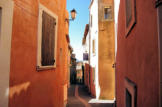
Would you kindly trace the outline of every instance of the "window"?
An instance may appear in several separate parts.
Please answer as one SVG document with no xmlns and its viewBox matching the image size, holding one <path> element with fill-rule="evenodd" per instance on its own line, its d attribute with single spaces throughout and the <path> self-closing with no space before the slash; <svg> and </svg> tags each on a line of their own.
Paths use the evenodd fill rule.
<svg viewBox="0 0 162 107">
<path fill-rule="evenodd" d="M 92 51 L 94 55 L 95 53 L 95 40 L 92 41 L 93 50 Z"/>
<path fill-rule="evenodd" d="M 93 81 L 95 84 L 95 73 L 96 69 L 97 68 L 93 67 Z"/>
<path fill-rule="evenodd" d="M 83 53 L 83 61 L 88 61 L 88 55 L 90 54 L 86 53 Z"/>
<path fill-rule="evenodd" d="M 125 6 L 126 10 L 126 36 L 128 36 L 128 35 L 133 28 L 136 22 L 136 19 L 135 12 L 136 14 L 135 9 L 135 1 L 133 0 L 126 0 L 126 6 L 125 4 L 126 8 Z"/>
<path fill-rule="evenodd" d="M 47 69 L 56 67 L 56 44 L 57 40 L 56 42 L 57 34 L 57 16 L 52 12 L 44 7 L 45 6 L 40 5 L 39 14 L 40 12 L 39 17 L 39 28 L 38 32 L 39 30 L 38 41 L 38 59 L 37 70 Z"/>
<path fill-rule="evenodd" d="M 108 20 L 112 19 L 112 7 L 110 6 L 108 7 L 104 7 L 104 18 L 105 20 L 110 19 Z"/>
<path fill-rule="evenodd" d="M 92 28 L 92 23 L 93 25 L 92 21 L 93 23 L 92 14 L 90 18 L 92 18 L 90 20 L 91 24 L 90 24 Z"/>
</svg>

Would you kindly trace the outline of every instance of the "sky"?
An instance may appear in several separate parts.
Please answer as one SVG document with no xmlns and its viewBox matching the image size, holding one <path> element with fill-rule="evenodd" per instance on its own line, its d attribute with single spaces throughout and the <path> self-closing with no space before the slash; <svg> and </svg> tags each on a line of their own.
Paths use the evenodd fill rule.
<svg viewBox="0 0 162 107">
<path fill-rule="evenodd" d="M 77 15 L 75 20 L 74 21 L 70 21 L 69 29 L 70 43 L 73 48 L 74 51 L 72 52 L 76 54 L 76 58 L 79 60 L 82 60 L 83 59 L 83 55 L 82 51 L 83 51 L 82 43 L 82 39 L 83 37 L 86 24 L 89 24 L 89 10 L 90 0 L 67 0 L 67 10 L 69 11 L 69 15 L 70 17 L 70 12 L 73 8 L 77 11 Z"/>
</svg>

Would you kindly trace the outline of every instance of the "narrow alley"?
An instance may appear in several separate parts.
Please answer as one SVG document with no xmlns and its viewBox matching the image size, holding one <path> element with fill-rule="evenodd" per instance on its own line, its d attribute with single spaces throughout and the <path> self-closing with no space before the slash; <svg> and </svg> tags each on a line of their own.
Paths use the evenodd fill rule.
<svg viewBox="0 0 162 107">
<path fill-rule="evenodd" d="M 162 107 L 162 0 L 0 0 L 0 107 Z"/>
<path fill-rule="evenodd" d="M 95 101 L 95 99 L 93 96 L 92 98 L 89 92 L 88 94 L 88 89 L 83 85 L 71 85 L 68 91 L 68 100 L 67 107 L 115 107 L 115 106 L 113 102 L 107 102 L 109 101 L 105 102 L 99 101 Z"/>
</svg>

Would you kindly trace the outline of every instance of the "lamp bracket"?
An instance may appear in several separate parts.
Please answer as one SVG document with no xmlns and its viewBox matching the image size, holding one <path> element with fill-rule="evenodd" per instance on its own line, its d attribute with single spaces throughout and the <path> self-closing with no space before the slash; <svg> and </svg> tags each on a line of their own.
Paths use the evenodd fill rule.
<svg viewBox="0 0 162 107">
<path fill-rule="evenodd" d="M 67 19 L 66 17 L 65 21 L 69 22 L 70 21 L 74 21 L 74 19 Z"/>
</svg>

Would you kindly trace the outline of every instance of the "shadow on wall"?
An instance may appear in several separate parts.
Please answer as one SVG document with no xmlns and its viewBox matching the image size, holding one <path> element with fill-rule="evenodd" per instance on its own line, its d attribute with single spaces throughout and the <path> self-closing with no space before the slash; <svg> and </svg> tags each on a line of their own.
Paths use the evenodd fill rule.
<svg viewBox="0 0 162 107">
<path fill-rule="evenodd" d="M 62 86 L 57 84 L 56 82 L 51 79 L 50 79 L 48 75 L 47 75 L 42 78 L 43 79 L 38 78 L 35 80 L 25 82 L 13 85 L 14 86 L 10 86 L 9 97 L 9 107 L 52 107 L 50 106 L 58 107 L 62 107 L 63 103 L 63 88 Z"/>
</svg>

